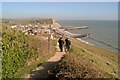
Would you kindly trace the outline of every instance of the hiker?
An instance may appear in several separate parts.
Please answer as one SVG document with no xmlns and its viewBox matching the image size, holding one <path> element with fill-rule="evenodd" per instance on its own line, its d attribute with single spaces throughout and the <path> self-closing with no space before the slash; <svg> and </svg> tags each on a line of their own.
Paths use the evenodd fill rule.
<svg viewBox="0 0 120 80">
<path fill-rule="evenodd" d="M 65 40 L 65 51 L 68 52 L 70 51 L 70 48 L 71 42 L 67 37 Z"/>
<path fill-rule="evenodd" d="M 61 36 L 59 40 L 58 40 L 60 51 L 63 52 L 63 48 L 64 42 L 62 39 L 62 38 Z"/>
</svg>

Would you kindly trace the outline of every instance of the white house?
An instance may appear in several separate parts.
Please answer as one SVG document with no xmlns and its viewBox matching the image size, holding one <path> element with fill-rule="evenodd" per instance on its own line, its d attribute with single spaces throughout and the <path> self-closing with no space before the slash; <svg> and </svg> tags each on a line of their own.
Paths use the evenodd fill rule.
<svg viewBox="0 0 120 80">
<path fill-rule="evenodd" d="M 16 28 L 17 26 L 18 25 L 15 25 L 11 26 L 11 28 Z"/>
</svg>

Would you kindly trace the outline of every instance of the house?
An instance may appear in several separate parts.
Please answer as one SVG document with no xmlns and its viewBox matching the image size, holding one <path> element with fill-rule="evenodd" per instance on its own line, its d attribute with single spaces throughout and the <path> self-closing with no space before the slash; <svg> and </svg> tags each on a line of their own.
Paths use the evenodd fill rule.
<svg viewBox="0 0 120 80">
<path fill-rule="evenodd" d="M 17 25 L 13 25 L 13 26 L 10 27 L 12 28 L 17 28 Z"/>
</svg>

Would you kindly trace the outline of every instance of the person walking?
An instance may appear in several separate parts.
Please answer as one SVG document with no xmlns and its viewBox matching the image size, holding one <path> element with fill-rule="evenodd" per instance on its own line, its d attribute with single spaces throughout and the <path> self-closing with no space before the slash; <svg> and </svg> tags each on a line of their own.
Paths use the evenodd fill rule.
<svg viewBox="0 0 120 80">
<path fill-rule="evenodd" d="M 60 51 L 63 52 L 63 48 L 64 42 L 62 39 L 62 38 L 61 36 L 59 40 L 58 40 Z"/>
<path fill-rule="evenodd" d="M 71 42 L 67 37 L 65 40 L 65 51 L 68 52 L 70 51 L 70 48 Z"/>
</svg>

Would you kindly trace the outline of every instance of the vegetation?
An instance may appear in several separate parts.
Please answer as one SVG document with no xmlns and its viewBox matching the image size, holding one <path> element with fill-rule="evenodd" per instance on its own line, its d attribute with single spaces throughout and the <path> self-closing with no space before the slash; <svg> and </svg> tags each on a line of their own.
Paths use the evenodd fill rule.
<svg viewBox="0 0 120 80">
<path fill-rule="evenodd" d="M 53 20 L 51 19 L 41 19 L 37 21 L 41 24 L 53 24 Z"/>
<path fill-rule="evenodd" d="M 114 78 L 118 78 L 118 55 L 116 53 L 105 50 L 106 49 L 99 48 L 95 46 L 89 45 L 81 42 L 77 43 L 79 42 L 77 40 L 73 40 L 74 42 L 73 46 L 72 44 L 72 49 L 73 53 L 79 57 L 80 59 L 85 60 L 89 63 L 100 69 L 102 72 L 101 74 L 103 74 L 102 79 L 103 77 L 106 78 L 112 78 L 110 77 Z"/>
<path fill-rule="evenodd" d="M 117 65 L 117 57 L 116 53 L 113 53 L 103 49 L 95 47 L 95 46 L 88 45 L 86 44 L 71 38 L 72 42 L 71 51 L 70 49 L 70 54 L 66 54 L 57 64 L 50 72 L 50 76 L 47 78 L 52 78 L 61 79 L 59 80 L 63 79 L 72 78 L 76 79 L 83 78 L 81 79 L 90 78 L 116 78 L 118 77 L 117 73 L 118 75 L 117 68 L 118 70 Z"/>
<path fill-rule="evenodd" d="M 97 68 L 96 70 L 95 67 L 91 65 L 87 64 L 87 62 L 86 61 L 82 61 L 75 56 L 76 55 L 70 54 L 66 54 L 68 55 L 65 55 L 53 69 L 51 72 L 51 76 L 50 74 L 49 78 L 55 78 L 63 80 L 63 79 L 72 78 L 72 79 L 79 78 L 96 78 L 100 76 L 100 72 Z"/>
<path fill-rule="evenodd" d="M 20 78 L 24 76 L 26 74 L 30 73 L 31 70 L 35 69 L 38 65 L 42 63 L 52 56 L 53 56 L 54 50 L 53 46 L 52 45 L 51 43 L 50 52 L 48 49 L 48 40 L 46 39 L 41 38 L 43 37 L 37 36 L 33 36 L 35 37 L 28 35 L 24 35 L 22 32 L 16 31 L 10 28 L 6 25 L 3 25 L 2 40 L 2 49 L 3 53 L 2 60 L 2 77 L 5 78 Z"/>
<path fill-rule="evenodd" d="M 1 43 L 2 36 L 1 38 L 2 34 L 2 25 L 0 23 L 0 79 L 2 76 L 2 62 L 1 64 L 2 58 L 1 60 L 2 56 L 2 41 Z"/>
<path fill-rule="evenodd" d="M 95 67 L 97 71 L 98 69 L 99 71 L 99 73 L 100 75 L 94 78 L 112 78 L 118 77 L 117 76 L 116 77 L 117 73 L 112 74 L 109 72 L 113 72 L 111 73 L 116 72 L 113 70 L 117 68 L 116 67 L 115 68 L 113 64 L 107 65 L 107 64 L 108 60 L 106 58 L 107 61 L 103 60 L 104 57 L 98 58 L 101 56 L 97 56 L 93 54 L 95 53 L 92 53 L 84 49 L 76 47 L 77 46 L 72 46 L 72 51 L 74 54 L 74 55 L 78 56 L 78 58 L 82 61 L 86 61 L 87 63 L 88 64 L 89 64 Z M 107 71 L 108 68 L 109 71 Z M 93 78 L 95 77 L 91 77 Z"/>
<path fill-rule="evenodd" d="M 30 19 L 32 20 L 28 19 L 2 19 L 2 23 L 9 24 L 26 24 L 24 25 L 29 24 L 30 24 L 35 21 L 40 23 L 41 24 L 53 24 L 53 19 Z"/>
<path fill-rule="evenodd" d="M 2 75 L 3 73 L 3 78 L 9 78 L 14 77 L 14 75 L 19 69 L 25 65 L 26 61 L 27 60 L 33 56 L 36 55 L 36 51 L 31 47 L 27 44 L 28 37 L 22 33 L 16 31 L 9 28 L 5 26 L 3 26 L 2 41 L 2 47 L 3 53 L 2 62 L 3 68 Z"/>
<path fill-rule="evenodd" d="M 18 31 L 11 29 L 5 25 L 3 25 L 2 39 L 2 43 L 0 43 L 0 44 L 2 47 L 2 49 L 0 49 L 1 54 L 0 57 L 2 57 L 2 65 L 3 70 L 2 77 L 5 78 L 20 78 L 25 76 L 29 73 L 31 73 L 31 71 L 37 67 L 38 67 L 44 62 L 54 55 L 53 53 L 55 53 L 55 48 L 57 41 L 58 37 L 54 40 L 52 42 L 46 38 L 50 35 L 38 35 L 34 36 L 34 37 L 29 35 L 25 35 L 22 33 Z M 117 78 L 118 76 L 118 70 L 117 72 L 118 66 L 118 58 L 116 53 L 113 53 L 103 49 L 83 43 L 72 38 L 70 38 L 72 44 L 70 52 L 70 54 L 67 54 L 64 56 L 62 58 L 55 66 L 50 72 L 49 79 L 54 78 L 62 80 L 64 79 L 71 78 L 76 78 L 74 79 L 83 78 Z M 41 24 L 47 23 L 51 24 L 51 20 L 47 19 L 43 20 L 39 20 L 42 21 Z"/>
</svg>

